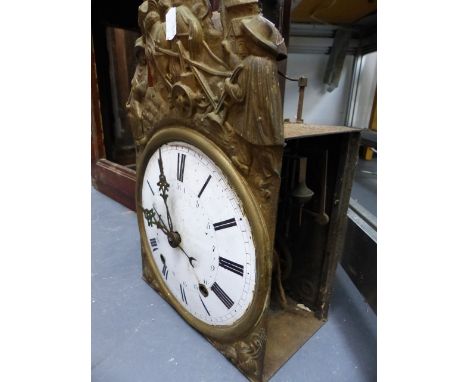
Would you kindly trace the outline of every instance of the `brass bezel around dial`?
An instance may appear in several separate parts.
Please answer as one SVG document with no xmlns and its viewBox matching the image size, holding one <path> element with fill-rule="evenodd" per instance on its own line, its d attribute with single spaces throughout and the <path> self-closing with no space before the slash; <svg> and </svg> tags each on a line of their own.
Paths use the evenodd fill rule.
<svg viewBox="0 0 468 382">
<path fill-rule="evenodd" d="M 235 168 L 230 160 L 221 149 L 205 136 L 190 128 L 179 125 L 172 125 L 161 129 L 152 136 L 140 157 L 137 167 L 137 184 L 136 197 L 137 215 L 142 244 L 142 249 L 145 253 L 148 264 L 149 271 L 158 284 L 161 294 L 189 324 L 207 336 L 215 340 L 221 341 L 231 340 L 242 336 L 257 325 L 268 303 L 267 298 L 270 286 L 271 262 L 269 255 L 269 238 L 263 218 L 248 184 Z M 142 211 L 142 191 L 144 174 L 149 160 L 161 145 L 175 141 L 183 141 L 196 147 L 208 156 L 223 172 L 241 201 L 252 230 L 253 239 L 256 251 L 256 283 L 252 301 L 244 316 L 229 326 L 210 325 L 201 321 L 189 313 L 178 301 L 166 285 L 157 268 L 150 249 L 144 225 L 144 219 Z"/>
</svg>

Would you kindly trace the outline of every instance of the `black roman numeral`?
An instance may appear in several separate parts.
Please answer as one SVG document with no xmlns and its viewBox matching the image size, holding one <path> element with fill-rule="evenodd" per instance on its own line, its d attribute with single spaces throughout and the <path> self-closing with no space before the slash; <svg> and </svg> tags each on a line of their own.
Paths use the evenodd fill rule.
<svg viewBox="0 0 468 382">
<path fill-rule="evenodd" d="M 167 266 L 166 265 L 165 263 L 162 270 L 163 275 L 167 281 L 169 271 L 168 270 Z"/>
<path fill-rule="evenodd" d="M 228 270 L 241 276 L 243 276 L 244 268 L 244 266 L 230 260 L 226 259 L 222 257 L 219 257 L 219 266 L 224 268 Z"/>
<path fill-rule="evenodd" d="M 229 309 L 234 305 L 234 303 L 230 297 L 225 293 L 219 285 L 215 282 L 211 287 L 211 289 L 226 307 Z"/>
<path fill-rule="evenodd" d="M 153 195 L 154 195 L 154 192 L 149 182 L 149 180 L 147 180 L 147 183 Z"/>
<path fill-rule="evenodd" d="M 210 314 L 203 301 L 199 295 L 200 300 L 208 315 L 209 317 L 210 315 Z"/>
<path fill-rule="evenodd" d="M 216 223 L 213 224 L 214 230 L 219 230 L 227 228 L 234 226 L 238 225 L 237 224 L 234 218 L 232 218 L 230 219 Z"/>
<path fill-rule="evenodd" d="M 211 175 L 209 175 L 200 191 L 198 195 L 198 198 L 200 198 L 205 189 L 211 178 Z"/>
<path fill-rule="evenodd" d="M 180 284 L 180 288 L 182 300 L 188 305 L 188 304 L 185 293 L 184 286 L 183 288 L 182 284 Z"/>
<path fill-rule="evenodd" d="M 186 156 L 185 154 L 178 153 L 177 170 L 177 179 L 181 182 L 183 182 L 185 166 L 185 162 Z"/>
<path fill-rule="evenodd" d="M 153 248 L 153 252 L 157 250 L 158 249 L 158 245 L 156 240 L 155 238 L 151 238 L 150 241 L 150 243 Z"/>
</svg>

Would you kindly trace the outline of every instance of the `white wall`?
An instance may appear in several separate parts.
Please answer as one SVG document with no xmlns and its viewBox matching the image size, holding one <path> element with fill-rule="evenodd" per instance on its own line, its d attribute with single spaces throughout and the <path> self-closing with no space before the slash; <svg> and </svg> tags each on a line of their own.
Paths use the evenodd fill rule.
<svg viewBox="0 0 468 382">
<path fill-rule="evenodd" d="M 308 77 L 308 85 L 306 88 L 304 100 L 303 115 L 304 122 L 309 123 L 331 125 L 344 125 L 345 121 L 352 77 L 353 61 L 353 57 L 348 55 L 345 60 L 339 86 L 330 93 L 326 91 L 323 81 L 325 70 L 329 56 L 321 54 L 308 54 L 290 53 L 288 56 L 287 75 L 295 78 L 302 75 Z M 284 118 L 288 118 L 292 121 L 295 120 L 297 108 L 298 96 L 298 87 L 297 82 L 286 81 L 286 85 L 284 109 Z"/>
<path fill-rule="evenodd" d="M 355 108 L 352 123 L 352 127 L 368 128 L 372 109 L 374 96 L 377 82 L 377 52 L 373 52 L 363 56 L 360 73 L 355 104 Z"/>
</svg>

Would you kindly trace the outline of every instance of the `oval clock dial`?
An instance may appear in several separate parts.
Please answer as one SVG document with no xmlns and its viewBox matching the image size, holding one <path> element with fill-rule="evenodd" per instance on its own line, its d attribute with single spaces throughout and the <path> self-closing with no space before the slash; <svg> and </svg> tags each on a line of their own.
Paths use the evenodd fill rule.
<svg viewBox="0 0 468 382">
<path fill-rule="evenodd" d="M 256 262 L 255 249 L 250 226 L 239 198 L 220 169 L 210 158 L 197 148 L 185 142 L 169 142 L 156 150 L 148 162 L 144 175 L 142 190 L 142 203 L 146 236 L 162 280 L 181 306 L 198 319 L 210 325 L 232 325 L 244 315 L 252 301 L 255 287 Z M 165 182 L 161 182 L 161 169 L 168 187 L 165 191 L 167 198 L 165 203 L 163 198 Z"/>
</svg>

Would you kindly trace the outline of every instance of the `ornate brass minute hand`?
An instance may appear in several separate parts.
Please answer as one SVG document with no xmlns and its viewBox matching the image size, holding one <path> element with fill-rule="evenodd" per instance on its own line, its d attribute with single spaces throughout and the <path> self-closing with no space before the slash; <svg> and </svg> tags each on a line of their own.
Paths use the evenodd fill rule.
<svg viewBox="0 0 468 382">
<path fill-rule="evenodd" d="M 173 226 L 172 221 L 167 203 L 168 194 L 167 193 L 169 189 L 170 186 L 166 179 L 164 172 L 162 157 L 161 153 L 161 149 L 159 147 L 159 157 L 158 161 L 160 172 L 159 181 L 157 184 L 159 187 L 160 195 L 163 199 L 165 205 L 167 217 L 168 226 L 170 231 L 173 232 Z"/>
</svg>

